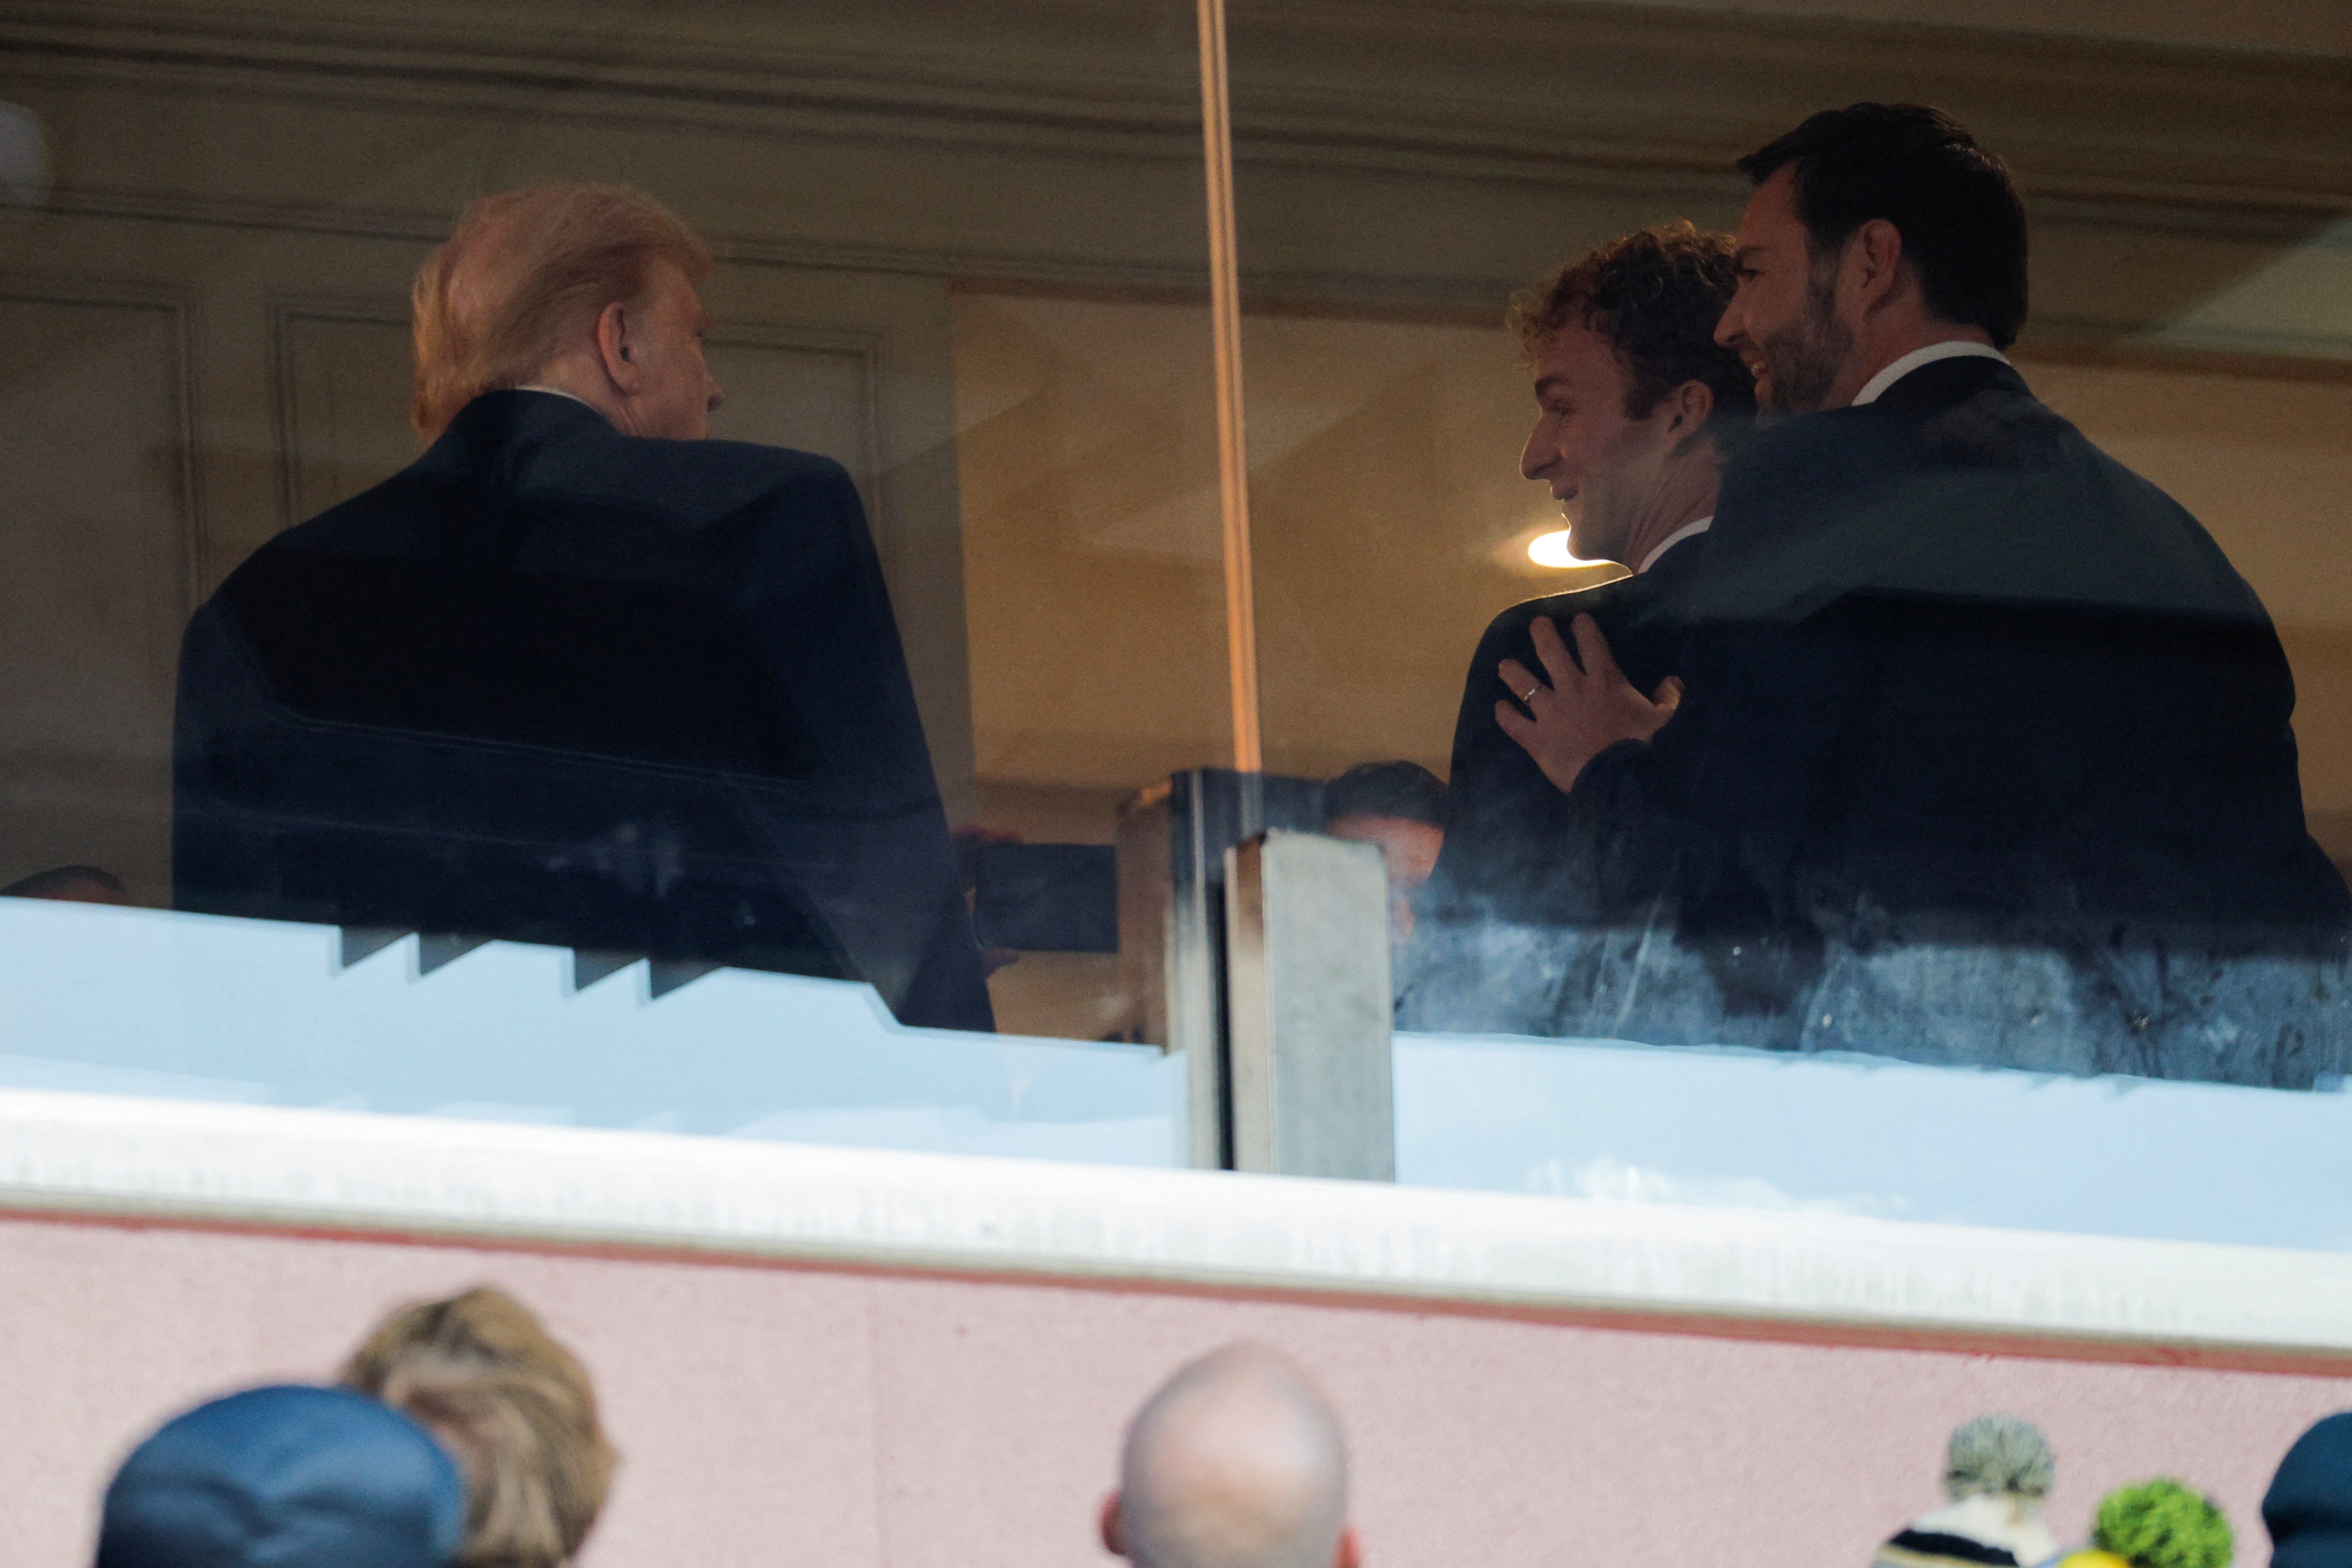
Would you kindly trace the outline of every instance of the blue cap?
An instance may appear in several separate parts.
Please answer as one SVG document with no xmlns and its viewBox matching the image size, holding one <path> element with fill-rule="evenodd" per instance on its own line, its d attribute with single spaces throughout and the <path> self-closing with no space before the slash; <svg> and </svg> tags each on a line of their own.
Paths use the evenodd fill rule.
<svg viewBox="0 0 2352 1568">
<path fill-rule="evenodd" d="M 416 1422 L 374 1399 L 347 1389 L 283 1385 L 255 1389 L 214 1401 L 171 1420 L 131 1454 L 106 1491 L 97 1568 L 445 1568 L 462 1545 L 466 1508 L 463 1478 L 454 1460 Z"/>
<path fill-rule="evenodd" d="M 2298 1438 L 2284 1458 L 2262 1504 L 2263 1518 L 2273 1542 L 2273 1568 L 2352 1568 L 2352 1411 L 2325 1417 Z"/>
</svg>

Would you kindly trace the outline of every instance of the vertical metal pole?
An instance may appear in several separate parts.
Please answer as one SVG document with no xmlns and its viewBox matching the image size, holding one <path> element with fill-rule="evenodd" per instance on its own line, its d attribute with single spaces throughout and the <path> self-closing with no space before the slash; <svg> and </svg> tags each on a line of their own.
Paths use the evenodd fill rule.
<svg viewBox="0 0 2352 1568">
<path fill-rule="evenodd" d="M 1242 378 L 1242 351 L 1224 0 L 1197 0 L 1200 47 L 1213 329 L 1219 444 L 1220 490 L 1234 769 L 1250 775 L 1263 770 Z"/>
<path fill-rule="evenodd" d="M 1189 1162 L 1202 1168 L 1231 1168 L 1233 1159 L 1226 993 L 1226 851 L 1270 827 L 1310 831 L 1321 823 L 1320 784 L 1309 779 L 1245 776 L 1220 768 L 1183 772 L 1139 794 L 1122 808 L 1118 835 L 1119 939 L 1122 971 L 1139 1038 L 1186 1056 L 1189 1091 Z"/>
<path fill-rule="evenodd" d="M 1380 853 L 1370 845 L 1276 829 L 1227 849 L 1225 884 L 1229 1070 L 1228 1094 L 1232 1168 L 1289 1175 L 1394 1180 L 1389 889 Z"/>
</svg>

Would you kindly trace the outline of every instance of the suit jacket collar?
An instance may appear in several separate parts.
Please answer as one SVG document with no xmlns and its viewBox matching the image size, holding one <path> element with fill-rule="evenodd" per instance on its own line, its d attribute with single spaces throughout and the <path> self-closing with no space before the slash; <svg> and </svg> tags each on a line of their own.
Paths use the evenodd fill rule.
<svg viewBox="0 0 2352 1568">
<path fill-rule="evenodd" d="M 1685 538 L 1655 559 L 1648 570 L 1622 580 L 1652 580 L 1652 587 L 1666 591 L 1677 591 L 1696 574 L 1713 532 L 1711 528 Z"/>
<path fill-rule="evenodd" d="M 419 465 L 446 473 L 479 474 L 488 465 L 506 459 L 511 477 L 511 459 L 516 453 L 551 441 L 610 436 L 618 434 L 601 413 L 578 400 L 552 393 L 516 389 L 484 392 L 466 405 L 427 451 Z"/>
<path fill-rule="evenodd" d="M 1972 355 L 1935 361 L 1909 371 L 1885 389 L 1869 408 L 1892 409 L 1915 417 L 1939 413 L 1980 393 L 1995 390 L 2030 396 L 2030 390 L 2012 366 L 2000 360 Z"/>
</svg>

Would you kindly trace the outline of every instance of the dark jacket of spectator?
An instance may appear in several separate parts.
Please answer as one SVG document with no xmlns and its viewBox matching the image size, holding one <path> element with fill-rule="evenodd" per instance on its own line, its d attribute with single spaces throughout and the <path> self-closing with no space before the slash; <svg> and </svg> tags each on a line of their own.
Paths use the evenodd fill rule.
<svg viewBox="0 0 2352 1568">
<path fill-rule="evenodd" d="M 445 1568 L 460 1547 L 467 1503 L 458 1465 L 419 1425 L 377 1401 L 347 1390 L 284 1385 L 250 1390 L 208 1403 L 163 1425 L 126 1459 L 105 1494 L 96 1568 Z"/>
<path fill-rule="evenodd" d="M 2352 1568 L 2352 1411 L 2324 1417 L 2296 1440 L 2283 1460 L 2262 1504 L 2262 1515 L 2273 1544 L 2271 1568 Z"/>
<path fill-rule="evenodd" d="M 896 625 L 857 494 L 844 470 L 825 458 L 747 444 L 627 437 L 577 400 L 511 390 L 476 398 L 410 469 L 263 547 L 194 617 L 184 642 L 175 748 L 175 903 L 189 910 L 483 936 L 872 981 L 903 1022 L 990 1029 L 989 998 Z"/>
</svg>

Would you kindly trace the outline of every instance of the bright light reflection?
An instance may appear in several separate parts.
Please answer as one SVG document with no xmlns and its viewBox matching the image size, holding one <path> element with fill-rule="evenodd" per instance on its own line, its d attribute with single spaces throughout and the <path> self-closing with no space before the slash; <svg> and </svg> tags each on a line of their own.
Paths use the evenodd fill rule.
<svg viewBox="0 0 2352 1568">
<path fill-rule="evenodd" d="M 1570 530 L 1563 528 L 1540 535 L 1528 543 L 1527 553 L 1530 560 L 1538 566 L 1559 569 L 1591 567 L 1607 563 L 1582 559 L 1573 555 L 1570 547 Z"/>
</svg>

